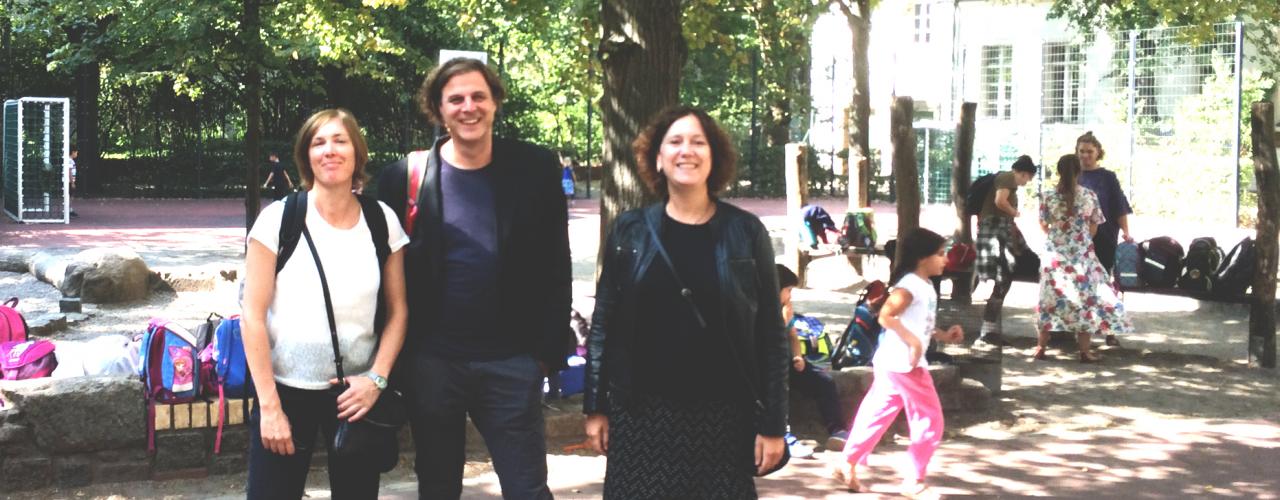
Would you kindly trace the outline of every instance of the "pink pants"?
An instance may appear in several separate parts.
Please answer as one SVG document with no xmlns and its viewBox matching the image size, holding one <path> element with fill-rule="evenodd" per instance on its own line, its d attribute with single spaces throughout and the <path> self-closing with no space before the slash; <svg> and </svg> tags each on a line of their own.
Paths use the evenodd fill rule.
<svg viewBox="0 0 1280 500">
<path fill-rule="evenodd" d="M 892 424 L 900 410 L 906 410 L 910 436 L 908 451 L 913 466 L 904 479 L 914 482 L 923 480 L 930 460 L 941 440 L 944 424 L 941 405 L 931 376 L 926 368 L 919 367 L 910 372 L 900 373 L 877 370 L 871 387 L 861 403 L 852 425 L 849 438 L 843 451 L 849 463 L 866 465 L 869 454 Z"/>
</svg>

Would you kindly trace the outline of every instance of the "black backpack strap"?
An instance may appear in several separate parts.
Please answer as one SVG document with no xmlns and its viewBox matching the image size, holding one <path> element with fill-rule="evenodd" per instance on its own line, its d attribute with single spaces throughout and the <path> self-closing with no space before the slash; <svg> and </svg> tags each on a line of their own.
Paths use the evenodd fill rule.
<svg viewBox="0 0 1280 500">
<path fill-rule="evenodd" d="M 361 206 L 363 216 L 370 231 L 371 236 L 377 255 L 380 271 L 390 253 L 388 241 L 389 233 L 385 214 L 376 199 L 358 194 L 357 198 Z"/>
<path fill-rule="evenodd" d="M 284 209 L 278 237 L 277 255 L 275 273 L 279 274 L 293 253 L 302 235 L 307 209 L 307 191 L 300 191 L 288 194 L 284 200 Z"/>
</svg>

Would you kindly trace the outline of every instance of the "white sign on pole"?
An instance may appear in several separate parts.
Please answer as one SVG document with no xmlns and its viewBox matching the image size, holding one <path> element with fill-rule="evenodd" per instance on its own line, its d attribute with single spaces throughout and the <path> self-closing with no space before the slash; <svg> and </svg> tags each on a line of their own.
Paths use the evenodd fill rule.
<svg viewBox="0 0 1280 500">
<path fill-rule="evenodd" d="M 487 53 L 479 51 L 469 51 L 442 49 L 439 53 L 439 64 L 442 64 L 450 60 L 457 58 L 467 58 L 476 59 L 486 64 L 488 63 Z"/>
</svg>

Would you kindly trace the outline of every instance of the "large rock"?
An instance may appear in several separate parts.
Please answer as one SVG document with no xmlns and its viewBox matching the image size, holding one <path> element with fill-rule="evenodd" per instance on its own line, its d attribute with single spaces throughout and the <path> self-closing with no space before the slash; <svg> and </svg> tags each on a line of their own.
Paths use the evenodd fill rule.
<svg viewBox="0 0 1280 500">
<path fill-rule="evenodd" d="M 23 423 L 31 429 L 37 445 L 46 452 L 60 455 L 123 448 L 145 446 L 145 410 L 142 400 L 141 382 L 131 377 L 77 377 L 64 379 L 42 379 L 0 382 L 0 390 L 21 414 Z"/>
<path fill-rule="evenodd" d="M 65 278 L 59 286 L 63 294 L 69 296 L 79 296 L 84 303 L 108 303 L 132 301 L 144 298 L 149 293 L 151 273 L 146 264 L 138 254 L 128 247 L 93 248 L 77 254 L 66 267 Z"/>
<path fill-rule="evenodd" d="M 29 268 L 29 262 L 33 253 L 32 251 L 13 248 L 0 248 L 0 271 L 23 273 L 28 272 Z"/>
</svg>

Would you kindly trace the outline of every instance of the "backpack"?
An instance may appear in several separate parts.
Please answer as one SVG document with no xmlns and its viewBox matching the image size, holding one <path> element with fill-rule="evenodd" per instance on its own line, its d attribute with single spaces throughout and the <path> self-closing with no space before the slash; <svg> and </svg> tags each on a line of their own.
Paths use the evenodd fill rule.
<svg viewBox="0 0 1280 500">
<path fill-rule="evenodd" d="M 833 350 L 830 339 L 825 333 L 825 326 L 819 319 L 795 313 L 793 320 L 793 326 L 801 346 L 801 354 L 812 364 L 825 363 L 829 361 Z"/>
<path fill-rule="evenodd" d="M 413 229 L 419 210 L 418 203 L 422 185 L 431 155 L 431 151 L 427 150 L 411 151 L 406 160 L 407 181 L 406 206 L 402 226 L 407 234 L 412 235 Z"/>
<path fill-rule="evenodd" d="M 58 363 L 55 354 L 55 344 L 47 340 L 28 340 L 24 341 L 12 341 L 0 343 L 0 369 L 3 375 L 2 380 L 23 380 L 37 378 L 49 377 L 57 367 Z"/>
<path fill-rule="evenodd" d="M 1029 248 L 1025 248 L 1022 253 L 1015 257 L 1014 268 L 1011 275 L 1015 278 L 1019 278 L 1034 281 L 1038 281 L 1041 270 L 1041 261 L 1037 254 Z"/>
<path fill-rule="evenodd" d="M 885 283 L 878 280 L 871 283 L 862 293 L 855 308 L 853 317 L 838 341 L 831 356 L 832 368 L 838 370 L 847 367 L 870 365 L 876 347 L 881 328 L 878 322 L 878 312 L 888 295 Z"/>
<path fill-rule="evenodd" d="M 1215 274 L 1215 281 L 1214 292 L 1219 295 L 1224 296 L 1242 295 L 1250 288 L 1253 282 L 1257 260 L 1256 248 L 1252 237 L 1245 237 L 1228 254 Z"/>
<path fill-rule="evenodd" d="M 0 304 L 0 343 L 16 341 L 19 342 L 27 340 L 29 328 L 22 314 L 17 311 L 18 297 L 12 297 Z"/>
<path fill-rule="evenodd" d="M 1140 248 L 1136 243 L 1128 242 L 1121 242 L 1117 247 L 1114 274 L 1120 287 L 1126 289 L 1132 289 L 1139 288 L 1143 285 L 1139 273 L 1140 264 L 1142 261 Z"/>
<path fill-rule="evenodd" d="M 947 261 L 945 267 L 945 271 L 950 272 L 957 272 L 970 269 L 976 259 L 976 252 L 973 246 L 965 243 L 954 243 L 946 253 Z"/>
<path fill-rule="evenodd" d="M 248 369 L 240 327 L 240 319 L 238 315 L 225 319 L 212 313 L 205 324 L 216 325 L 211 332 L 212 337 L 200 354 L 203 375 L 207 377 L 204 381 L 206 394 L 218 394 L 218 425 L 215 440 L 214 453 L 219 455 L 223 429 L 226 421 L 226 398 L 247 398 L 253 390 L 252 382 Z M 249 405 L 243 405 L 244 421 L 248 422 L 248 413 Z"/>
<path fill-rule="evenodd" d="M 1182 271 L 1184 251 L 1180 244 L 1172 238 L 1167 236 L 1154 238 L 1143 242 L 1139 245 L 1142 257 L 1139 273 L 1139 278 L 1149 286 L 1165 288 L 1175 286 Z"/>
<path fill-rule="evenodd" d="M 965 216 L 976 216 L 980 214 L 987 198 L 991 195 L 997 173 L 991 173 L 982 176 L 973 181 L 965 198 Z"/>
<path fill-rule="evenodd" d="M 1213 290 L 1215 274 L 1224 259 L 1224 254 L 1213 237 L 1201 237 L 1193 240 L 1183 261 L 1184 265 L 1184 271 L 1178 282 L 1178 287 L 1187 290 L 1206 292 Z"/>
<path fill-rule="evenodd" d="M 198 396 L 201 388 L 198 362 L 197 339 L 191 332 L 177 324 L 160 318 L 152 318 L 143 337 L 141 348 L 142 379 L 148 411 L 147 416 L 148 450 L 155 452 L 155 404 L 160 403 L 171 404 L 192 402 Z"/>
<path fill-rule="evenodd" d="M 852 247 L 859 248 L 875 248 L 877 237 L 872 220 L 868 212 L 860 211 L 846 212 L 841 231 L 841 236 L 836 240 L 842 250 Z"/>
</svg>

